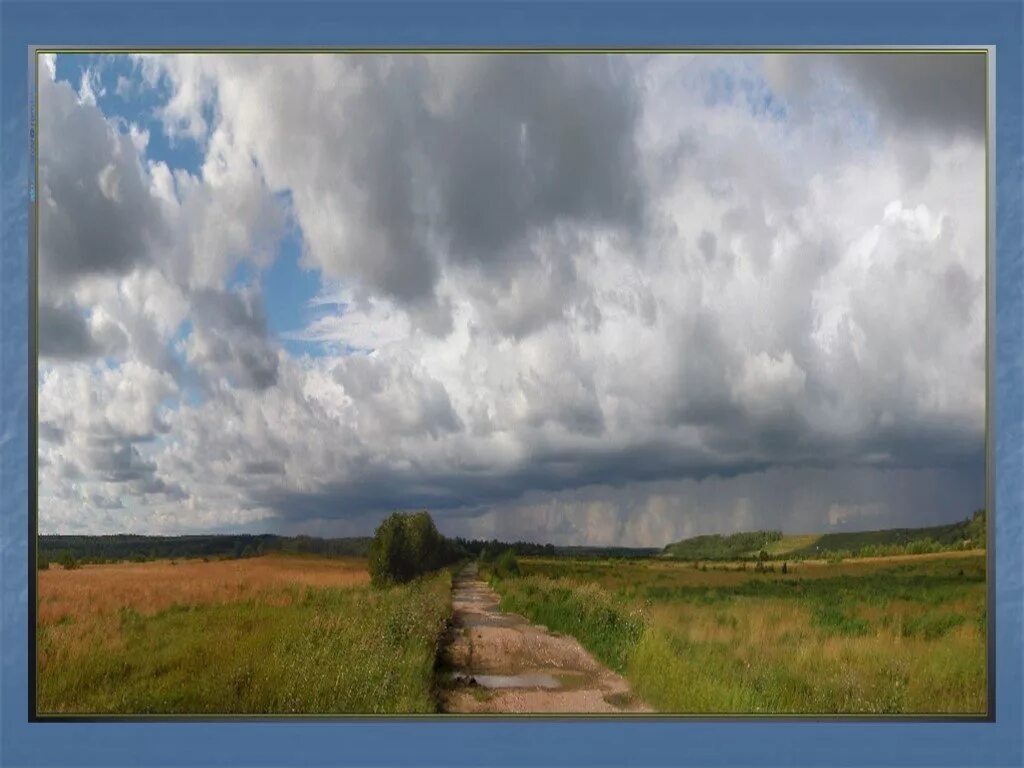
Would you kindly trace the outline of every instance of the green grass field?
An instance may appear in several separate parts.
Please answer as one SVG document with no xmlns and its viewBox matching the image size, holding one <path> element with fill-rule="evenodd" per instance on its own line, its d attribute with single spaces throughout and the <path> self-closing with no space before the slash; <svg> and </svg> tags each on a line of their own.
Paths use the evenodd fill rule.
<svg viewBox="0 0 1024 768">
<path fill-rule="evenodd" d="M 801 564 L 786 573 L 756 573 L 742 564 L 720 565 L 704 571 L 687 564 L 650 560 L 637 562 L 521 559 L 522 577 L 495 580 L 504 609 L 522 614 L 554 630 L 574 635 L 600 660 L 627 676 L 637 693 L 658 711 L 684 713 L 760 713 L 849 714 L 984 713 L 986 705 L 985 666 L 986 595 L 984 554 L 957 554 L 831 564 Z"/>
<path fill-rule="evenodd" d="M 313 713 L 435 713 L 434 666 L 450 610 L 450 572 L 443 571 L 406 585 L 377 591 L 364 584 L 326 587 L 294 584 L 265 589 L 237 600 L 188 603 L 183 584 L 181 602 L 152 611 L 124 604 L 108 613 L 67 612 L 39 626 L 38 712 L 42 713 L 154 714 L 159 713 Z"/>
</svg>

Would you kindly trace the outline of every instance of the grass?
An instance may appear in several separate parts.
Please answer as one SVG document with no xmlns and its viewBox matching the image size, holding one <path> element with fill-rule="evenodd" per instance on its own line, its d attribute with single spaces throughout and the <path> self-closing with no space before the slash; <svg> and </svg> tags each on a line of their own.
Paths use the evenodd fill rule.
<svg viewBox="0 0 1024 768">
<path fill-rule="evenodd" d="M 365 561 L 278 557 L 216 563 L 144 564 L 120 567 L 116 578 L 109 573 L 89 574 L 116 566 L 88 566 L 70 573 L 46 572 L 83 581 L 40 581 L 38 708 L 41 713 L 233 713 L 426 713 L 436 711 L 434 668 L 438 646 L 450 615 L 450 574 L 443 571 L 400 587 L 377 591 L 366 585 Z M 88 594 L 103 584 L 115 593 L 89 603 L 68 604 L 68 595 Z"/>
<path fill-rule="evenodd" d="M 523 577 L 498 582 L 503 606 L 556 630 L 572 633 L 600 660 L 628 677 L 635 692 L 657 710 L 680 713 L 756 713 L 853 714 L 984 713 L 986 705 L 985 668 L 985 556 L 960 553 L 829 564 L 805 562 L 792 572 L 760 574 L 727 563 L 703 572 L 689 564 L 660 561 L 613 562 L 521 559 Z"/>
<path fill-rule="evenodd" d="M 176 604 L 191 605 L 218 602 L 235 602 L 276 592 L 287 586 L 340 587 L 367 584 L 369 580 L 365 558 L 324 558 L 312 556 L 287 556 L 275 554 L 256 558 L 205 561 L 201 559 L 81 566 L 70 571 L 55 565 L 38 575 L 38 621 L 44 626 L 65 615 L 78 622 L 109 615 L 126 605 L 147 614 Z"/>
<path fill-rule="evenodd" d="M 619 673 L 625 670 L 630 650 L 638 641 L 644 629 L 642 615 L 594 584 L 579 585 L 567 580 L 553 581 L 538 577 L 501 582 L 509 586 L 502 591 L 501 610 L 528 615 L 532 620 L 554 631 L 574 635 L 602 662 Z"/>
<path fill-rule="evenodd" d="M 790 535 L 784 535 L 779 539 L 766 545 L 764 549 L 769 556 L 774 557 L 789 555 L 800 550 L 814 551 L 815 544 L 822 538 L 822 534 L 792 534 Z"/>
</svg>

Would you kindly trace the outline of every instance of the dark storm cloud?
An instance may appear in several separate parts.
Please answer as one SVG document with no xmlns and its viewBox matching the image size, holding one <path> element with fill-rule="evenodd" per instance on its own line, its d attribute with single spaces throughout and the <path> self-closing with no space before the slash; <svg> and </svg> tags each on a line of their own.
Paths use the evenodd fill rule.
<svg viewBox="0 0 1024 768">
<path fill-rule="evenodd" d="M 270 90 L 278 107 L 263 114 L 265 130 L 257 136 L 228 109 L 221 117 L 229 133 L 246 136 L 245 150 L 259 157 L 271 185 L 294 189 L 294 209 L 307 241 L 310 261 L 334 278 L 359 281 L 367 292 L 388 297 L 409 310 L 418 327 L 443 336 L 451 329 L 449 309 L 437 290 L 447 267 L 455 264 L 498 282 L 512 280 L 523 271 L 536 285 L 554 275 L 570 290 L 574 275 L 561 248 L 545 249 L 545 241 L 562 236 L 562 230 L 608 229 L 634 234 L 641 228 L 645 197 L 635 136 L 640 107 L 640 91 L 629 63 L 619 57 L 526 55 L 404 56 L 328 57 L 318 61 L 315 75 L 300 65 L 270 67 L 263 58 L 218 61 L 213 69 L 242 93 Z M 507 296 L 501 325 L 516 334 L 525 332 L 528 324 Z M 337 93 L 328 98 L 309 87 L 309 77 Z"/>
<path fill-rule="evenodd" d="M 636 174 L 638 162 L 634 133 L 639 107 L 638 93 L 629 69 L 612 56 L 486 56 L 474 62 L 454 96 L 452 108 L 436 131 L 437 165 L 445 228 L 457 257 L 477 263 L 504 263 L 507 248 L 522 243 L 524 234 L 560 221 L 589 225 L 638 227 L 642 208 L 642 189 Z"/>
<path fill-rule="evenodd" d="M 949 135 L 964 134 L 980 140 L 984 136 L 986 96 L 985 82 L 986 58 L 982 53 L 873 53 L 871 54 L 836 56 L 835 60 L 841 71 L 849 74 L 864 95 L 878 108 L 880 121 L 884 129 L 898 132 L 911 131 Z"/>
<path fill-rule="evenodd" d="M 131 137 L 111 126 L 95 105 L 80 102 L 67 82 L 55 82 L 44 74 L 39 77 L 40 120 L 39 131 L 40 224 L 39 229 L 39 250 L 40 286 L 47 292 L 87 274 L 124 274 L 146 257 L 150 244 L 163 235 L 159 210 L 150 192 Z"/>
<path fill-rule="evenodd" d="M 278 372 L 278 356 L 275 348 L 266 337 L 266 320 L 261 297 L 252 291 L 235 292 L 210 289 L 196 289 L 192 296 L 192 332 L 185 344 L 187 359 L 192 366 L 211 379 L 227 376 L 237 388 L 264 389 L 276 383 Z"/>
<path fill-rule="evenodd" d="M 374 201 L 373 222 L 396 238 L 383 261 L 396 261 L 397 296 L 413 290 L 404 283 L 419 283 L 418 291 L 433 287 L 423 282 L 434 275 L 419 268 L 420 260 L 433 258 L 428 245 L 433 236 L 447 242 L 450 254 L 463 264 L 503 271 L 531 259 L 529 236 L 557 223 L 630 228 L 639 226 L 643 195 L 638 178 L 634 132 L 639 108 L 636 87 L 623 63 L 610 57 L 525 55 L 521 56 L 482 56 L 445 63 L 434 72 L 435 88 L 446 89 L 445 76 L 454 76 L 456 84 L 444 107 L 431 111 L 425 102 L 431 97 L 421 74 L 422 61 L 393 60 L 387 70 L 387 82 L 366 90 L 369 109 L 388 121 L 366 120 L 366 133 L 358 143 L 366 170 L 364 192 Z M 412 201 L 418 198 L 436 201 L 436 217 L 417 217 Z M 411 232 L 410 224 L 419 221 L 427 227 Z M 397 87 L 394 69 L 406 75 Z"/>
<path fill-rule="evenodd" d="M 120 483 L 143 480 L 152 477 L 157 467 L 153 462 L 144 458 L 136 446 L 128 442 L 118 442 L 112 446 L 101 442 L 97 442 L 88 446 L 82 453 L 85 458 L 85 462 L 90 472 L 108 482 Z"/>
<path fill-rule="evenodd" d="M 801 117 L 822 116 L 821 105 L 837 99 L 848 100 L 850 96 L 865 103 L 883 134 L 906 138 L 911 145 L 925 139 L 948 139 L 964 136 L 980 141 L 984 135 L 986 116 L 986 55 L 977 53 L 963 52 L 896 53 L 872 52 L 827 55 L 781 54 L 766 57 L 766 69 L 772 84 Z M 913 164 L 928 163 L 928 154 L 907 149 L 900 162 Z M 840 79 L 823 77 L 829 70 Z"/>
<path fill-rule="evenodd" d="M 529 463 L 507 471 L 496 471 L 486 467 L 441 470 L 415 469 L 404 472 L 371 461 L 360 468 L 357 478 L 344 483 L 328 484 L 313 492 L 286 491 L 279 489 L 250 489 L 249 500 L 253 506 L 270 507 L 283 519 L 294 521 L 307 518 L 343 518 L 394 509 L 419 508 L 447 510 L 470 506 L 480 508 L 517 499 L 527 491 L 554 492 L 597 484 L 616 487 L 671 478 L 731 477 L 765 468 L 768 462 L 716 462 L 701 450 L 686 451 L 663 441 L 655 441 L 647 444 L 617 449 L 595 449 L 588 451 L 539 451 L 532 456 Z"/>
<path fill-rule="evenodd" d="M 100 350 L 93 339 L 82 311 L 74 306 L 62 306 L 43 301 L 38 307 L 38 352 L 41 357 L 63 359 L 81 359 L 95 356 Z"/>
</svg>

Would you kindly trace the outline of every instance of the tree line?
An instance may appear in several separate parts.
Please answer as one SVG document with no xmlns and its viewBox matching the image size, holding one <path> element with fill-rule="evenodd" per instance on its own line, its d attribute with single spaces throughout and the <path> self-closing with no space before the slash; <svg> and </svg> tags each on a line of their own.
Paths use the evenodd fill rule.
<svg viewBox="0 0 1024 768">
<path fill-rule="evenodd" d="M 340 538 L 328 539 L 305 536 L 288 537 L 269 534 L 243 534 L 164 536 L 146 536 L 127 534 L 110 535 L 40 535 L 37 541 L 37 560 L 41 568 L 50 562 L 84 564 L 126 561 L 143 562 L 148 560 L 205 557 L 213 559 L 254 557 L 272 552 L 314 554 L 330 557 L 353 556 L 366 556 L 370 542 L 370 537 Z"/>
</svg>

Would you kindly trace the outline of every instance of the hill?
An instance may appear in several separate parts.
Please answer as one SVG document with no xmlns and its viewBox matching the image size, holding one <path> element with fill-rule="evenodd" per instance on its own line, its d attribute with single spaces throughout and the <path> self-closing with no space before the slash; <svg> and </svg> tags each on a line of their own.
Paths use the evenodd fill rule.
<svg viewBox="0 0 1024 768">
<path fill-rule="evenodd" d="M 690 538 L 668 545 L 663 552 L 663 556 L 685 560 L 721 560 L 756 559 L 760 551 L 764 551 L 768 559 L 791 558 L 854 557 L 911 554 L 970 548 L 984 548 L 986 544 L 986 515 L 984 510 L 978 510 L 970 518 L 950 524 L 917 528 L 898 528 L 852 532 L 784 535 L 778 532 L 760 531 L 727 535 L 707 535 Z"/>
<path fill-rule="evenodd" d="M 675 559 L 690 560 L 732 560 L 755 556 L 759 551 L 782 538 L 782 533 L 777 531 L 755 531 L 724 535 L 701 535 L 670 544 L 664 550 L 664 554 Z"/>
</svg>

